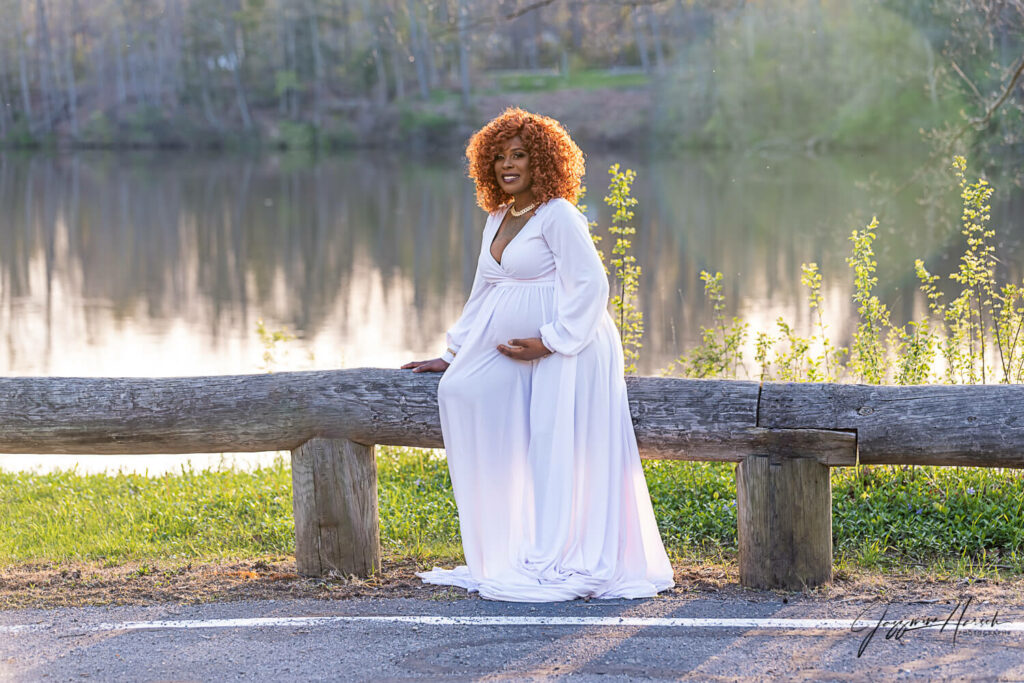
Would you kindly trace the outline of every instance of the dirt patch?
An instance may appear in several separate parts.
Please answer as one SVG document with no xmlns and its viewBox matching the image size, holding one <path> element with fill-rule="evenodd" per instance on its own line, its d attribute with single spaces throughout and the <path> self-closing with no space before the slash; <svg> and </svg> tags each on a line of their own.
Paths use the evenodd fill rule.
<svg viewBox="0 0 1024 683">
<path fill-rule="evenodd" d="M 405 597 L 428 597 L 435 592 L 444 592 L 444 587 L 425 586 L 413 573 L 423 569 L 413 560 L 386 561 L 379 575 L 364 579 L 338 576 L 319 578 L 300 577 L 296 572 L 294 557 L 266 557 L 254 560 L 210 562 L 132 562 L 110 567 L 85 563 L 41 564 L 21 565 L 0 569 L 0 609 L 28 608 L 50 608 L 92 605 L 150 604 L 160 602 L 190 604 L 220 601 L 294 598 Z"/>
<path fill-rule="evenodd" d="M 747 588 L 740 585 L 738 568 L 734 565 L 688 565 L 674 564 L 676 586 L 670 594 L 685 595 L 691 593 L 704 594 L 718 598 L 736 598 L 748 601 L 777 601 L 813 603 L 881 602 L 888 603 L 917 603 L 954 602 L 971 597 L 978 603 L 986 601 L 993 604 L 1024 607 L 1024 577 L 997 579 L 984 577 L 941 579 L 922 573 L 893 573 L 837 571 L 830 584 L 803 591 L 761 590 Z"/>
<path fill-rule="evenodd" d="M 387 598 L 408 597 L 439 600 L 479 599 L 456 588 L 425 585 L 414 574 L 427 567 L 414 559 L 402 558 L 385 560 L 381 572 L 370 578 L 331 576 L 313 579 L 297 575 L 293 557 L 267 557 L 254 560 L 209 562 L 133 562 L 110 567 L 85 563 L 19 565 L 0 569 L 0 610 L 105 605 L 150 604 L 164 602 L 190 604 L 220 601 L 301 598 L 342 599 L 362 597 Z M 910 603 L 952 602 L 971 596 L 978 604 L 986 601 L 1004 608 L 1024 605 L 1024 578 L 1003 579 L 983 578 L 936 579 L 926 575 L 837 572 L 832 584 L 801 592 L 750 590 L 739 585 L 736 565 L 720 564 L 675 564 L 676 587 L 664 595 L 679 598 L 713 597 L 721 599 L 731 597 L 748 601 L 829 602 L 877 602 Z"/>
</svg>

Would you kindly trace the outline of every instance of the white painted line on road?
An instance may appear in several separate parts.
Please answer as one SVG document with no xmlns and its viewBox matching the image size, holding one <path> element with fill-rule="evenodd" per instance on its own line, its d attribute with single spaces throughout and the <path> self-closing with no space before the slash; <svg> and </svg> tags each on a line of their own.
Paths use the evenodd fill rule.
<svg viewBox="0 0 1024 683">
<path fill-rule="evenodd" d="M 947 621 L 946 616 L 928 618 L 935 621 L 922 622 L 922 618 L 912 619 L 889 619 L 879 622 L 879 618 L 839 619 L 755 618 L 562 617 L 466 616 L 421 616 L 339 616 L 140 621 L 59 626 L 50 624 L 0 625 L 0 634 L 66 630 L 82 633 L 106 631 L 129 631 L 171 629 L 181 630 L 202 629 L 304 627 L 351 623 L 388 623 L 435 626 L 587 626 L 610 627 L 635 626 L 646 627 L 757 629 L 815 630 L 869 630 L 877 626 L 880 631 L 899 626 L 909 630 L 929 629 L 951 631 L 1024 632 L 1024 622 L 1002 622 L 974 617 L 958 625 L 956 614 Z"/>
</svg>

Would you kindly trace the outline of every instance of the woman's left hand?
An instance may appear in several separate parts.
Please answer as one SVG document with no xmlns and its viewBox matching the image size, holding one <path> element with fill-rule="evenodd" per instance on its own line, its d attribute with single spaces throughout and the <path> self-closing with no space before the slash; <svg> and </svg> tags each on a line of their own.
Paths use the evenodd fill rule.
<svg viewBox="0 0 1024 683">
<path fill-rule="evenodd" d="M 510 339 L 507 345 L 501 343 L 497 347 L 498 351 L 509 358 L 522 361 L 531 361 L 544 357 L 553 353 L 542 342 L 541 338 L 526 338 L 524 339 Z"/>
</svg>

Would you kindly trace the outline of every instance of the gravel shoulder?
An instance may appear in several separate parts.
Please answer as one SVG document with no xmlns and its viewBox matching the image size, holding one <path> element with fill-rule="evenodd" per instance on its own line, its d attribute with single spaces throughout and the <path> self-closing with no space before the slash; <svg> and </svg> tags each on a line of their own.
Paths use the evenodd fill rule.
<svg viewBox="0 0 1024 683">
<path fill-rule="evenodd" d="M 379 575 L 364 579 L 339 576 L 308 578 L 296 574 L 294 557 L 283 556 L 252 559 L 197 562 L 130 562 L 111 567 L 86 563 L 27 564 L 0 568 L 0 610 L 117 605 L 190 604 L 252 600 L 317 599 L 324 600 L 414 598 L 433 600 L 480 600 L 475 596 L 454 588 L 423 585 L 414 574 L 427 566 L 411 559 L 386 560 Z M 943 578 L 917 572 L 895 573 L 837 571 L 832 584 L 803 592 L 750 590 L 738 584 L 738 569 L 732 564 L 675 564 L 676 587 L 665 593 L 665 597 L 697 596 L 758 602 L 783 600 L 796 603 L 890 602 L 917 603 L 955 601 L 971 596 L 977 601 L 1009 606 L 1024 606 L 1024 577 L 1003 578 Z"/>
</svg>

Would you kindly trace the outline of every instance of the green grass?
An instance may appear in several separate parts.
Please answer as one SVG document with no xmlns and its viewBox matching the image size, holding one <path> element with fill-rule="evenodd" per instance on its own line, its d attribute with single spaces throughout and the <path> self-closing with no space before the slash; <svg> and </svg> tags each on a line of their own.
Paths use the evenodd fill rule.
<svg viewBox="0 0 1024 683">
<path fill-rule="evenodd" d="M 131 474 L 108 475 L 0 473 L 0 508 L 7 512 L 0 520 L 0 565 L 45 561 L 84 560 L 114 565 L 127 560 L 200 559 L 288 554 L 293 550 L 290 470 L 283 458 L 271 466 L 252 471 L 189 471 L 153 478 Z M 982 469 L 873 467 L 833 469 L 833 530 L 837 565 L 857 568 L 888 570 L 915 567 L 957 575 L 998 572 L 1024 573 L 1024 477 L 1021 473 Z M 382 544 L 387 555 L 447 561 L 461 556 L 456 512 L 445 460 L 430 451 L 379 447 L 378 464 Z M 711 561 L 733 560 L 736 552 L 735 484 L 732 464 L 650 461 L 643 463 L 662 535 L 672 556 Z"/>
<path fill-rule="evenodd" d="M 117 562 L 130 559 L 261 555 L 294 551 L 290 471 L 286 461 L 278 461 L 274 466 L 247 473 L 232 471 L 189 471 L 153 478 L 135 474 L 84 475 L 69 471 L 46 474 L 0 473 L 0 508 L 8 511 L 0 521 L 0 565 L 26 561 L 79 559 Z"/>
<path fill-rule="evenodd" d="M 852 559 L 856 565 L 866 568 L 885 568 L 895 565 L 941 566 L 957 573 L 987 571 L 1002 568 L 1015 573 L 1024 572 L 1024 473 L 1018 470 L 925 467 L 903 468 L 885 466 L 861 469 L 839 468 L 833 470 L 833 521 L 834 543 L 837 555 Z"/>
<path fill-rule="evenodd" d="M 1004 571 L 1014 574 L 1024 573 L 1024 472 L 977 468 L 901 467 L 878 466 L 832 469 L 834 554 L 838 564 L 864 569 L 894 570 L 912 567 L 959 575 Z M 662 535 L 670 552 L 690 556 L 731 559 L 737 549 L 734 466 L 729 464 L 650 461 L 643 463 Z"/>
<path fill-rule="evenodd" d="M 377 447 L 379 504 L 382 546 L 385 553 L 427 558 L 442 557 L 461 557 L 462 553 L 457 514 L 446 461 L 432 451 L 392 447 Z"/>
</svg>

